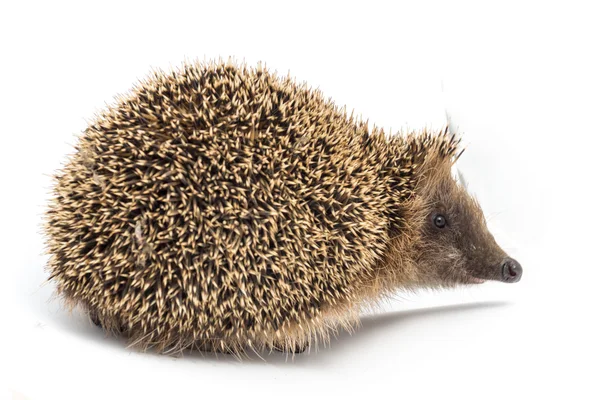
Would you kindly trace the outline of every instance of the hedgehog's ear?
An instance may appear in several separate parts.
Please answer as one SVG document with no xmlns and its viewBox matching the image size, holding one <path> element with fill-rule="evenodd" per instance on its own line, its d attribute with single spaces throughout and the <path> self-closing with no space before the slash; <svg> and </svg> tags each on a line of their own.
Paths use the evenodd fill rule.
<svg viewBox="0 0 600 400">
<path fill-rule="evenodd" d="M 458 158 L 462 153 L 459 148 L 460 139 L 457 135 L 449 133 L 449 126 L 445 129 L 437 133 L 432 133 L 426 132 L 409 134 L 406 139 L 406 152 L 411 155 L 410 159 L 414 165 L 414 170 L 418 180 L 416 186 L 421 193 L 425 193 L 437 190 L 440 182 L 448 181 L 446 180 L 451 177 L 451 170 Z"/>
<path fill-rule="evenodd" d="M 466 189 L 468 188 L 468 184 L 463 174 L 460 170 L 456 165 L 457 164 L 453 164 L 451 168 L 452 175 L 456 182 L 457 182 Z"/>
</svg>

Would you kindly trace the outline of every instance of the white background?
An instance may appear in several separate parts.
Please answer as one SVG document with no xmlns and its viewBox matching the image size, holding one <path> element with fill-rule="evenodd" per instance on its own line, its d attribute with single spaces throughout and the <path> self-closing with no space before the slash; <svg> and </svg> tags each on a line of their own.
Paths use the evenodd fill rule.
<svg viewBox="0 0 600 400">
<path fill-rule="evenodd" d="M 550 395 L 579 399 L 598 398 L 599 347 L 598 310 L 600 216 L 598 202 L 600 86 L 599 15 L 595 2 L 437 2 L 291 3 L 151 2 L 3 2 L 0 6 L 0 233 L 2 369 L 0 380 L 5 395 L 21 399 L 282 398 L 359 397 L 383 398 L 545 398 Z M 491 229 L 508 252 L 524 264 L 524 278 L 516 286 L 493 283 L 446 292 L 399 293 L 397 300 L 383 306 L 381 314 L 365 317 L 362 329 L 352 336 L 343 334 L 327 348 L 290 359 L 276 353 L 240 363 L 229 356 L 186 355 L 180 359 L 128 350 L 120 339 L 108 338 L 78 313 L 68 314 L 52 299 L 53 287 L 45 282 L 41 219 L 50 185 L 50 175 L 62 164 L 76 138 L 96 112 L 155 67 L 177 66 L 186 58 L 208 59 L 232 56 L 251 64 L 264 60 L 269 68 L 310 83 L 371 121 L 394 132 L 404 128 L 442 127 L 447 109 L 468 147 L 459 165 L 488 216 Z"/>
</svg>

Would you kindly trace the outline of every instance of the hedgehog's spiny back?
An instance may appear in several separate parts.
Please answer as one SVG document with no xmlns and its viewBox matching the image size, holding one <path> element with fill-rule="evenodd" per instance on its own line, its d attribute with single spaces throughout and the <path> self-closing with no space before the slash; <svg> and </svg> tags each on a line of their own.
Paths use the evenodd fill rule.
<svg viewBox="0 0 600 400">
<path fill-rule="evenodd" d="M 72 159 L 57 178 L 54 201 L 49 210 L 47 224 L 50 274 L 66 299 L 91 309 L 108 328 L 124 326 L 140 344 L 176 348 L 216 340 L 216 345 L 229 346 L 244 342 L 267 343 L 289 337 L 295 331 L 299 341 L 321 332 L 323 312 L 354 302 L 354 286 L 382 253 L 390 221 L 385 216 L 391 202 L 387 180 L 381 180 L 380 143 L 369 153 L 367 126 L 356 124 L 315 91 L 297 85 L 289 79 L 279 80 L 264 71 L 219 64 L 201 66 L 194 64 L 169 74 L 157 73 L 101 116 L 86 130 Z"/>
</svg>

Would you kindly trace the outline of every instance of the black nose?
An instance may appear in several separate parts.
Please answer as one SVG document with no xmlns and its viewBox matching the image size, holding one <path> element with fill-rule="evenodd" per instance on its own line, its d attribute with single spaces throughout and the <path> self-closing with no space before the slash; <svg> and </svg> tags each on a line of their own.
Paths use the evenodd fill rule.
<svg viewBox="0 0 600 400">
<path fill-rule="evenodd" d="M 505 258 L 501 264 L 502 272 L 502 276 L 505 282 L 509 283 L 513 283 L 517 282 L 521 279 L 522 273 L 522 268 L 519 262 L 509 257 Z"/>
</svg>

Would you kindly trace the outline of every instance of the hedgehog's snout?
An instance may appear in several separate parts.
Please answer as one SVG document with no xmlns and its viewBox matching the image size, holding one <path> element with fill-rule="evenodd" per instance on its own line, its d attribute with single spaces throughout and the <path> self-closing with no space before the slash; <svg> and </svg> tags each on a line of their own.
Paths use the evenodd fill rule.
<svg viewBox="0 0 600 400">
<path fill-rule="evenodd" d="M 514 283 L 518 282 L 521 278 L 522 274 L 522 268 L 519 262 L 512 258 L 508 257 L 503 260 L 501 264 L 502 275 L 504 282 L 510 283 Z"/>
</svg>

